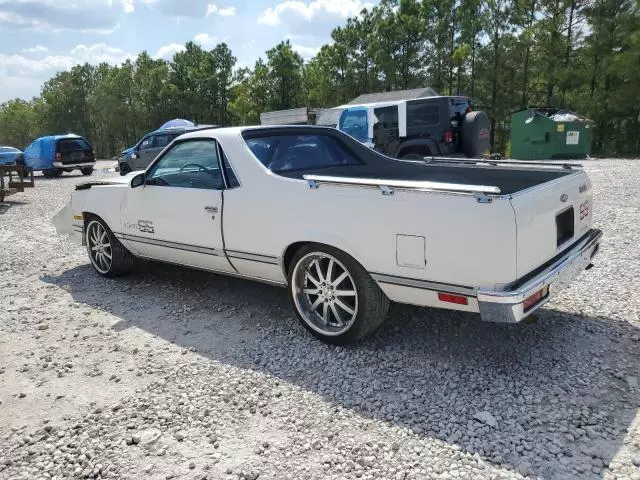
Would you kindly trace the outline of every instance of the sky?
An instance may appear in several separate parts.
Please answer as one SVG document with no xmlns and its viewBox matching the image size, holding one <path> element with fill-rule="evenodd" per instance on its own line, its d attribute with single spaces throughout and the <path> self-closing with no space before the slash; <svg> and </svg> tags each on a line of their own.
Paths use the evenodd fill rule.
<svg viewBox="0 0 640 480">
<path fill-rule="evenodd" d="M 304 58 L 309 60 L 330 38 L 331 30 L 366 7 L 371 7 L 378 0 L 0 0 L 0 103 L 15 97 L 26 99 L 39 95 L 42 84 L 57 72 L 66 70 L 79 63 L 97 64 L 103 62 L 117 64 L 145 50 L 155 57 L 169 59 L 188 41 L 194 41 L 207 49 L 221 42 L 226 42 L 238 60 L 238 66 L 251 66 L 265 51 L 286 38 Z"/>
</svg>

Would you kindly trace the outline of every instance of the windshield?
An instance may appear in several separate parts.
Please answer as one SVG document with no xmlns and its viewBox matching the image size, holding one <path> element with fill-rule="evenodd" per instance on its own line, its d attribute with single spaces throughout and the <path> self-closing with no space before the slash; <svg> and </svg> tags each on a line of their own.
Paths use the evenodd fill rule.
<svg viewBox="0 0 640 480">
<path fill-rule="evenodd" d="M 367 110 L 361 107 L 357 109 L 348 109 L 343 112 L 340 118 L 339 125 L 339 129 L 355 138 L 361 142 L 368 142 L 368 129 Z"/>
<path fill-rule="evenodd" d="M 13 147 L 0 147 L 0 153 L 18 153 L 21 151 Z"/>
</svg>

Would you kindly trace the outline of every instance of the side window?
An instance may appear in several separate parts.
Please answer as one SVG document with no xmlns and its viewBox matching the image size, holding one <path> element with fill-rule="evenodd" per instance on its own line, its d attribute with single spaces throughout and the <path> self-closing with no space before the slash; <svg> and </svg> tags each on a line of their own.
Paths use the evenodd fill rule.
<svg viewBox="0 0 640 480">
<path fill-rule="evenodd" d="M 174 135 L 157 135 L 155 138 L 155 143 L 154 147 L 157 148 L 163 148 L 167 146 L 176 136 Z"/>
<path fill-rule="evenodd" d="M 150 135 L 145 138 L 144 138 L 140 144 L 139 149 L 142 150 L 146 149 L 151 148 L 154 146 L 154 135 Z"/>
<path fill-rule="evenodd" d="M 398 129 L 398 106 L 390 106 L 388 107 L 380 107 L 374 109 L 374 114 L 378 121 L 377 125 L 383 129 Z"/>
<path fill-rule="evenodd" d="M 359 107 L 355 109 L 346 109 L 341 115 L 339 122 L 339 130 L 340 130 L 348 134 L 362 142 L 366 142 L 368 139 L 368 121 L 367 117 L 368 113 L 367 108 Z"/>
<path fill-rule="evenodd" d="M 224 171 L 227 181 L 227 187 L 231 189 L 231 188 L 235 188 L 241 186 L 234 172 L 224 151 L 220 147 L 220 151 L 222 155 L 222 160 Z"/>
<path fill-rule="evenodd" d="M 219 165 L 217 143 L 211 139 L 193 139 L 174 144 L 153 166 L 147 176 L 147 184 L 157 186 L 191 188 L 220 190 L 224 187 Z"/>
<path fill-rule="evenodd" d="M 320 134 L 306 135 L 283 134 L 265 137 L 249 138 L 245 140 L 252 152 L 261 163 L 274 173 L 301 170 L 317 169 L 347 165 L 360 165 L 361 163 L 343 143 L 333 136 Z"/>
<path fill-rule="evenodd" d="M 407 125 L 411 125 L 413 128 L 426 126 L 437 125 L 439 122 L 439 107 L 437 103 L 429 102 L 407 102 Z"/>
</svg>

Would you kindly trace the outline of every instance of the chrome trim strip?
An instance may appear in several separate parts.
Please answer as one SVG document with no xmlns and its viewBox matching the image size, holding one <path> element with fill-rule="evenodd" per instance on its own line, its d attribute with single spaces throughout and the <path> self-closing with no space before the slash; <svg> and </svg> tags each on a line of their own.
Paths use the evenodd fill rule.
<svg viewBox="0 0 640 480">
<path fill-rule="evenodd" d="M 286 283 L 263 278 L 250 276 L 233 272 L 214 269 L 193 265 L 173 262 L 149 256 L 141 255 L 136 255 L 137 257 L 182 267 L 190 268 L 203 271 L 224 275 L 246 280 L 250 280 L 268 284 L 280 287 L 285 287 Z"/>
<path fill-rule="evenodd" d="M 339 185 L 353 185 L 375 187 L 391 187 L 403 189 L 423 191 L 439 191 L 454 192 L 473 193 L 480 192 L 498 195 L 502 192 L 495 186 L 473 185 L 424 181 L 399 180 L 369 179 L 346 177 L 337 177 L 317 175 L 303 175 L 304 180 L 310 183 L 315 182 L 318 184 L 325 183 Z"/>
<path fill-rule="evenodd" d="M 169 248 L 215 256 L 220 256 L 217 250 L 208 247 L 204 247 L 185 244 L 144 237 L 137 236 L 126 234 L 122 234 L 122 238 L 125 240 L 140 243 L 147 244 Z"/>
<path fill-rule="evenodd" d="M 228 257 L 232 258 L 245 260 L 276 265 L 279 265 L 278 257 L 270 255 L 261 254 L 239 251 L 230 250 L 226 249 L 225 252 Z"/>
<path fill-rule="evenodd" d="M 600 229 L 593 229 L 571 247 L 554 263 L 531 279 L 511 290 L 479 290 L 477 294 L 482 320 L 513 323 L 521 320 L 532 313 L 547 302 L 555 293 L 563 289 L 580 273 L 589 265 L 598 251 L 602 233 Z M 524 313 L 522 304 L 529 297 L 547 286 L 549 287 L 549 294 L 528 311 Z"/>
<path fill-rule="evenodd" d="M 458 294 L 470 297 L 476 297 L 476 289 L 469 287 L 436 282 L 429 281 L 412 278 L 401 277 L 377 273 L 370 273 L 372 277 L 376 282 L 433 291 Z"/>
</svg>

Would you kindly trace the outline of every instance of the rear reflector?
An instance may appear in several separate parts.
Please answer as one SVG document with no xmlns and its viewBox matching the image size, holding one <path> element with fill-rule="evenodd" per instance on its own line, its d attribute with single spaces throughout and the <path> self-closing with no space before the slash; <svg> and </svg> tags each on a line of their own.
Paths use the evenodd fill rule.
<svg viewBox="0 0 640 480">
<path fill-rule="evenodd" d="M 533 307 L 543 299 L 547 297 L 548 293 L 548 286 L 540 290 L 535 293 L 526 299 L 523 303 L 523 311 L 526 312 Z"/>
<path fill-rule="evenodd" d="M 453 141 L 453 133 L 450 131 L 445 131 L 445 142 L 450 143 Z"/>
<path fill-rule="evenodd" d="M 446 293 L 438 292 L 438 299 L 443 302 L 458 304 L 463 305 L 467 305 L 468 301 L 467 297 L 463 296 Z"/>
</svg>

